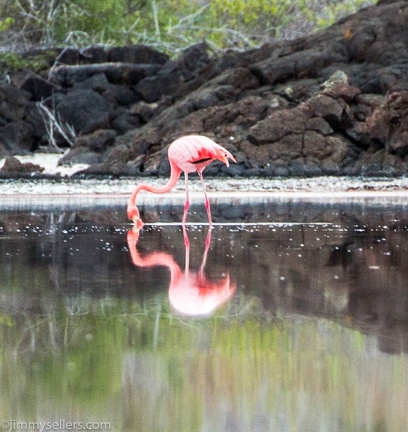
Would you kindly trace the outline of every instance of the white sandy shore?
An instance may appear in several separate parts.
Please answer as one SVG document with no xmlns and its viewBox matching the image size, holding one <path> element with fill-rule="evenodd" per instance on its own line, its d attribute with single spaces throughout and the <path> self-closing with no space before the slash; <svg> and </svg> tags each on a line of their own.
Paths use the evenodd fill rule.
<svg viewBox="0 0 408 432">
<path fill-rule="evenodd" d="M 408 178 L 385 178 L 379 179 L 355 177 L 336 177 L 290 178 L 278 179 L 213 177 L 205 179 L 210 198 L 220 202 L 240 202 L 250 200 L 286 199 L 291 198 L 325 201 L 366 198 L 386 199 L 401 202 L 408 201 Z M 85 179 L 76 179 L 68 177 L 84 166 L 77 166 L 69 169 L 58 167 L 58 155 L 37 155 L 25 157 L 18 157 L 21 161 L 41 164 L 49 174 L 62 174 L 63 178 L 55 179 L 42 179 L 0 180 L 0 200 L 4 202 L 14 200 L 53 201 L 56 197 L 63 198 L 85 198 L 89 200 L 97 200 L 103 198 L 120 203 L 125 202 L 135 185 L 141 182 L 147 182 L 156 186 L 163 185 L 167 180 L 163 178 Z M 137 200 L 139 204 L 155 204 L 159 202 L 173 203 L 184 199 L 184 181 L 182 177 L 171 193 L 164 196 L 145 193 L 141 193 Z M 202 199 L 201 186 L 197 176 L 191 174 L 189 183 L 192 201 Z"/>
<path fill-rule="evenodd" d="M 293 178 L 248 178 L 210 177 L 205 179 L 206 186 L 209 193 L 217 192 L 232 193 L 284 193 L 309 193 L 313 194 L 354 193 L 399 193 L 408 192 L 408 178 L 386 179 L 343 177 L 331 177 Z M 66 177 L 54 179 L 0 179 L 0 195 L 23 194 L 49 195 L 96 194 L 117 195 L 130 193 L 138 183 L 148 183 L 155 186 L 160 186 L 166 183 L 166 178 L 140 177 L 116 179 L 80 179 Z M 197 176 L 189 175 L 189 188 L 192 192 L 203 190 Z M 184 192 L 185 188 L 184 180 L 182 175 L 172 193 Z"/>
</svg>

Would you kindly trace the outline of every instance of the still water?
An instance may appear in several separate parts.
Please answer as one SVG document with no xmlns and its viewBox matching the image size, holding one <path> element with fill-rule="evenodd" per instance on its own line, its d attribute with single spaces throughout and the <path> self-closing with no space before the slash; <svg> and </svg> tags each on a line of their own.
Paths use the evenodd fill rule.
<svg viewBox="0 0 408 432">
<path fill-rule="evenodd" d="M 177 222 L 181 219 L 180 207 L 148 208 L 142 216 L 148 223 L 139 235 L 131 231 L 122 206 L 57 204 L 41 209 L 7 206 L 0 209 L 0 388 L 0 418 L 2 430 L 28 430 L 29 423 L 42 430 L 187 431 L 314 431 L 407 431 L 408 417 L 408 206 L 405 199 L 361 199 L 322 203 L 286 199 L 254 203 L 213 206 L 214 229 L 197 222 L 206 218 L 203 207 L 193 207 L 185 233 Z"/>
</svg>

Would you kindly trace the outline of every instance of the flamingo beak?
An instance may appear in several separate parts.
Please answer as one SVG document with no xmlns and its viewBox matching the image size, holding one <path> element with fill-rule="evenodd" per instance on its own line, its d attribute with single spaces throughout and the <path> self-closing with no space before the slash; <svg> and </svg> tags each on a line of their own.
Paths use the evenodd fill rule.
<svg viewBox="0 0 408 432">
<path fill-rule="evenodd" d="M 227 154 L 221 153 L 217 156 L 219 156 L 218 159 L 219 160 L 224 163 L 228 168 L 229 166 L 229 162 L 228 158 L 232 160 L 232 161 L 236 163 L 236 161 L 234 157 L 228 152 Z"/>
<path fill-rule="evenodd" d="M 133 229 L 137 231 L 138 231 L 144 226 L 144 222 L 138 217 L 134 217 L 133 220 L 135 225 Z"/>
<path fill-rule="evenodd" d="M 127 210 L 127 215 L 129 219 L 133 220 L 134 224 L 135 224 L 134 228 L 135 230 L 139 230 L 143 227 L 144 223 L 143 222 L 140 218 L 139 216 L 139 212 L 136 206 L 131 204 L 129 204 Z"/>
</svg>

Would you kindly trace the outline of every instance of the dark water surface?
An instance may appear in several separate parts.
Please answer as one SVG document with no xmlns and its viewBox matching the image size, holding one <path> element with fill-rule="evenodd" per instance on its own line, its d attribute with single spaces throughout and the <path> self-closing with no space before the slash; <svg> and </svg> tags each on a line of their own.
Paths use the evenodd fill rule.
<svg viewBox="0 0 408 432">
<path fill-rule="evenodd" d="M 177 221 L 181 220 L 180 208 L 148 208 L 142 216 L 150 222 L 137 236 L 129 228 L 123 206 L 98 205 L 94 207 L 56 204 L 46 209 L 14 209 L 11 205 L 0 210 L 0 257 L 1 273 L 0 296 L 0 418 L 2 430 L 22 429 L 20 422 L 59 422 L 53 429 L 71 429 L 145 431 L 312 431 L 407 431 L 408 417 L 408 206 L 401 200 L 363 200 L 323 203 L 287 200 L 239 205 L 213 205 L 214 229 L 195 222 L 206 218 L 201 206 L 193 207 L 185 235 Z M 66 425 L 78 421 L 76 429 Z"/>
</svg>

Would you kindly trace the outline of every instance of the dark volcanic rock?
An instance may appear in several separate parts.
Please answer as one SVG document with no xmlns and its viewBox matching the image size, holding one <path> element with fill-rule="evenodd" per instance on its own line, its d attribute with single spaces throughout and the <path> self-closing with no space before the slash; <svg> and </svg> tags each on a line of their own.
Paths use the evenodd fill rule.
<svg viewBox="0 0 408 432">
<path fill-rule="evenodd" d="M 20 162 L 17 158 L 13 157 L 7 157 L 3 166 L 0 170 L 0 174 L 11 174 L 13 175 L 24 174 L 41 173 L 44 169 L 38 165 L 30 163 L 24 163 Z"/>
<path fill-rule="evenodd" d="M 56 108 L 61 117 L 62 121 L 72 126 L 77 132 L 88 133 L 100 129 L 104 129 L 109 127 L 109 123 L 112 112 L 112 108 L 106 99 L 98 93 L 92 90 L 73 90 L 59 102 Z"/>
<path fill-rule="evenodd" d="M 391 153 L 395 153 L 401 156 L 408 154 L 408 90 L 403 92 L 391 93 L 385 100 L 383 104 L 376 108 L 372 114 L 367 120 L 365 124 L 365 129 L 372 138 L 380 141 L 385 148 Z"/>
<path fill-rule="evenodd" d="M 18 121 L 24 118 L 29 101 L 31 97 L 30 93 L 23 90 L 20 90 L 8 84 L 0 84 L 0 124 L 4 124 L 10 121 Z"/>
<path fill-rule="evenodd" d="M 103 153 L 113 145 L 115 141 L 116 133 L 113 129 L 99 129 L 87 135 L 82 135 L 76 139 L 69 153 L 63 156 L 60 160 L 60 165 L 66 164 L 69 165 L 77 163 L 93 164 L 98 163 L 101 161 Z"/>
<path fill-rule="evenodd" d="M 118 63 L 104 63 L 100 64 L 67 66 L 60 66 L 53 69 L 50 77 L 52 81 L 61 86 L 65 87 L 69 87 L 89 79 L 96 75 L 104 74 L 109 82 L 125 85 L 135 84 L 146 77 L 154 74 L 159 70 L 159 66 L 152 64 L 140 64 Z"/>
<path fill-rule="evenodd" d="M 23 90 L 27 91 L 31 95 L 31 99 L 35 101 L 40 101 L 51 96 L 54 92 L 61 91 L 61 88 L 53 83 L 37 74 L 29 73 L 25 78 L 22 83 L 20 87 Z"/>
<path fill-rule="evenodd" d="M 37 74 L 27 72 L 11 78 L 11 84 L 0 84 L 0 155 L 31 151 L 43 145 L 50 133 L 50 119 L 39 116 L 35 102 L 40 101 L 54 114 L 59 127 L 75 129 L 78 138 L 61 163 L 85 162 L 91 165 L 88 172 L 121 175 L 154 174 L 164 175 L 170 172 L 165 150 L 172 140 L 184 134 L 204 134 L 229 149 L 237 157 L 237 164 L 228 169 L 218 162 L 205 169 L 210 175 L 221 172 L 233 175 L 390 175 L 406 174 L 408 149 L 408 1 L 379 1 L 381 2 L 340 20 L 326 30 L 299 39 L 270 42 L 259 48 L 244 52 L 229 51 L 219 56 L 210 57 L 205 43 L 194 45 L 174 59 L 143 45 L 108 48 L 90 47 L 84 50 L 64 49 L 46 51 L 50 70 Z M 58 145 L 66 145 L 62 140 L 57 140 Z"/>
<path fill-rule="evenodd" d="M 214 63 L 204 83 L 179 99 L 158 116 L 138 131 L 129 131 L 128 150 L 123 147 L 120 153 L 123 167 L 128 151 L 128 166 L 134 157 L 140 162 L 140 155 L 132 150 L 145 143 L 144 134 L 156 137 L 149 145 L 142 166 L 146 173 L 150 170 L 149 158 L 179 135 L 191 133 L 201 133 L 213 138 L 237 154 L 242 154 L 245 160 L 232 172 L 271 175 L 301 175 L 374 173 L 395 175 L 405 165 L 397 160 L 405 155 L 404 114 L 401 97 L 394 104 L 400 117 L 398 130 L 390 124 L 392 117 L 396 123 L 396 114 L 388 115 L 373 113 L 383 104 L 385 92 L 396 89 L 401 90 L 407 86 L 405 69 L 408 59 L 408 44 L 400 43 L 406 39 L 402 23 L 408 24 L 408 5 L 404 2 L 392 2 L 369 8 L 341 21 L 327 30 L 316 35 L 293 41 L 283 41 L 266 45 L 258 50 L 229 57 L 229 64 L 224 57 Z M 391 127 L 396 138 L 389 143 L 383 134 Z M 379 123 L 377 133 L 371 124 L 381 117 L 389 128 Z M 160 94 L 169 94 L 172 90 L 167 87 L 157 93 L 152 100 L 157 100 Z M 116 162 L 113 151 L 106 160 L 106 167 Z M 391 36 L 387 28 L 392 28 L 395 33 Z M 178 81 L 181 87 L 180 74 L 176 74 Z M 383 49 L 390 53 L 384 56 Z M 392 45 L 398 45 L 394 51 Z"/>
<path fill-rule="evenodd" d="M 24 154 L 28 153 L 32 150 L 33 144 L 33 129 L 32 125 L 24 121 L 20 120 L 21 121 L 16 121 L 10 122 L 0 128 L 0 141 L 8 150 L 10 154 Z"/>
<path fill-rule="evenodd" d="M 206 67 L 210 61 L 207 52 L 206 44 L 202 43 L 193 46 L 184 51 L 181 57 L 174 61 L 167 61 L 156 74 L 143 79 L 134 87 L 135 92 L 145 101 L 149 103 L 158 101 L 162 96 L 175 95 L 186 93 L 186 87 L 191 91 L 195 86 L 190 83 L 197 79 Z"/>
<path fill-rule="evenodd" d="M 114 47 L 108 50 L 108 61 L 111 62 L 129 63 L 140 64 L 162 64 L 166 63 L 170 58 L 165 54 L 153 49 L 146 45 L 138 44 L 139 45 L 134 45 L 119 47 Z"/>
</svg>

